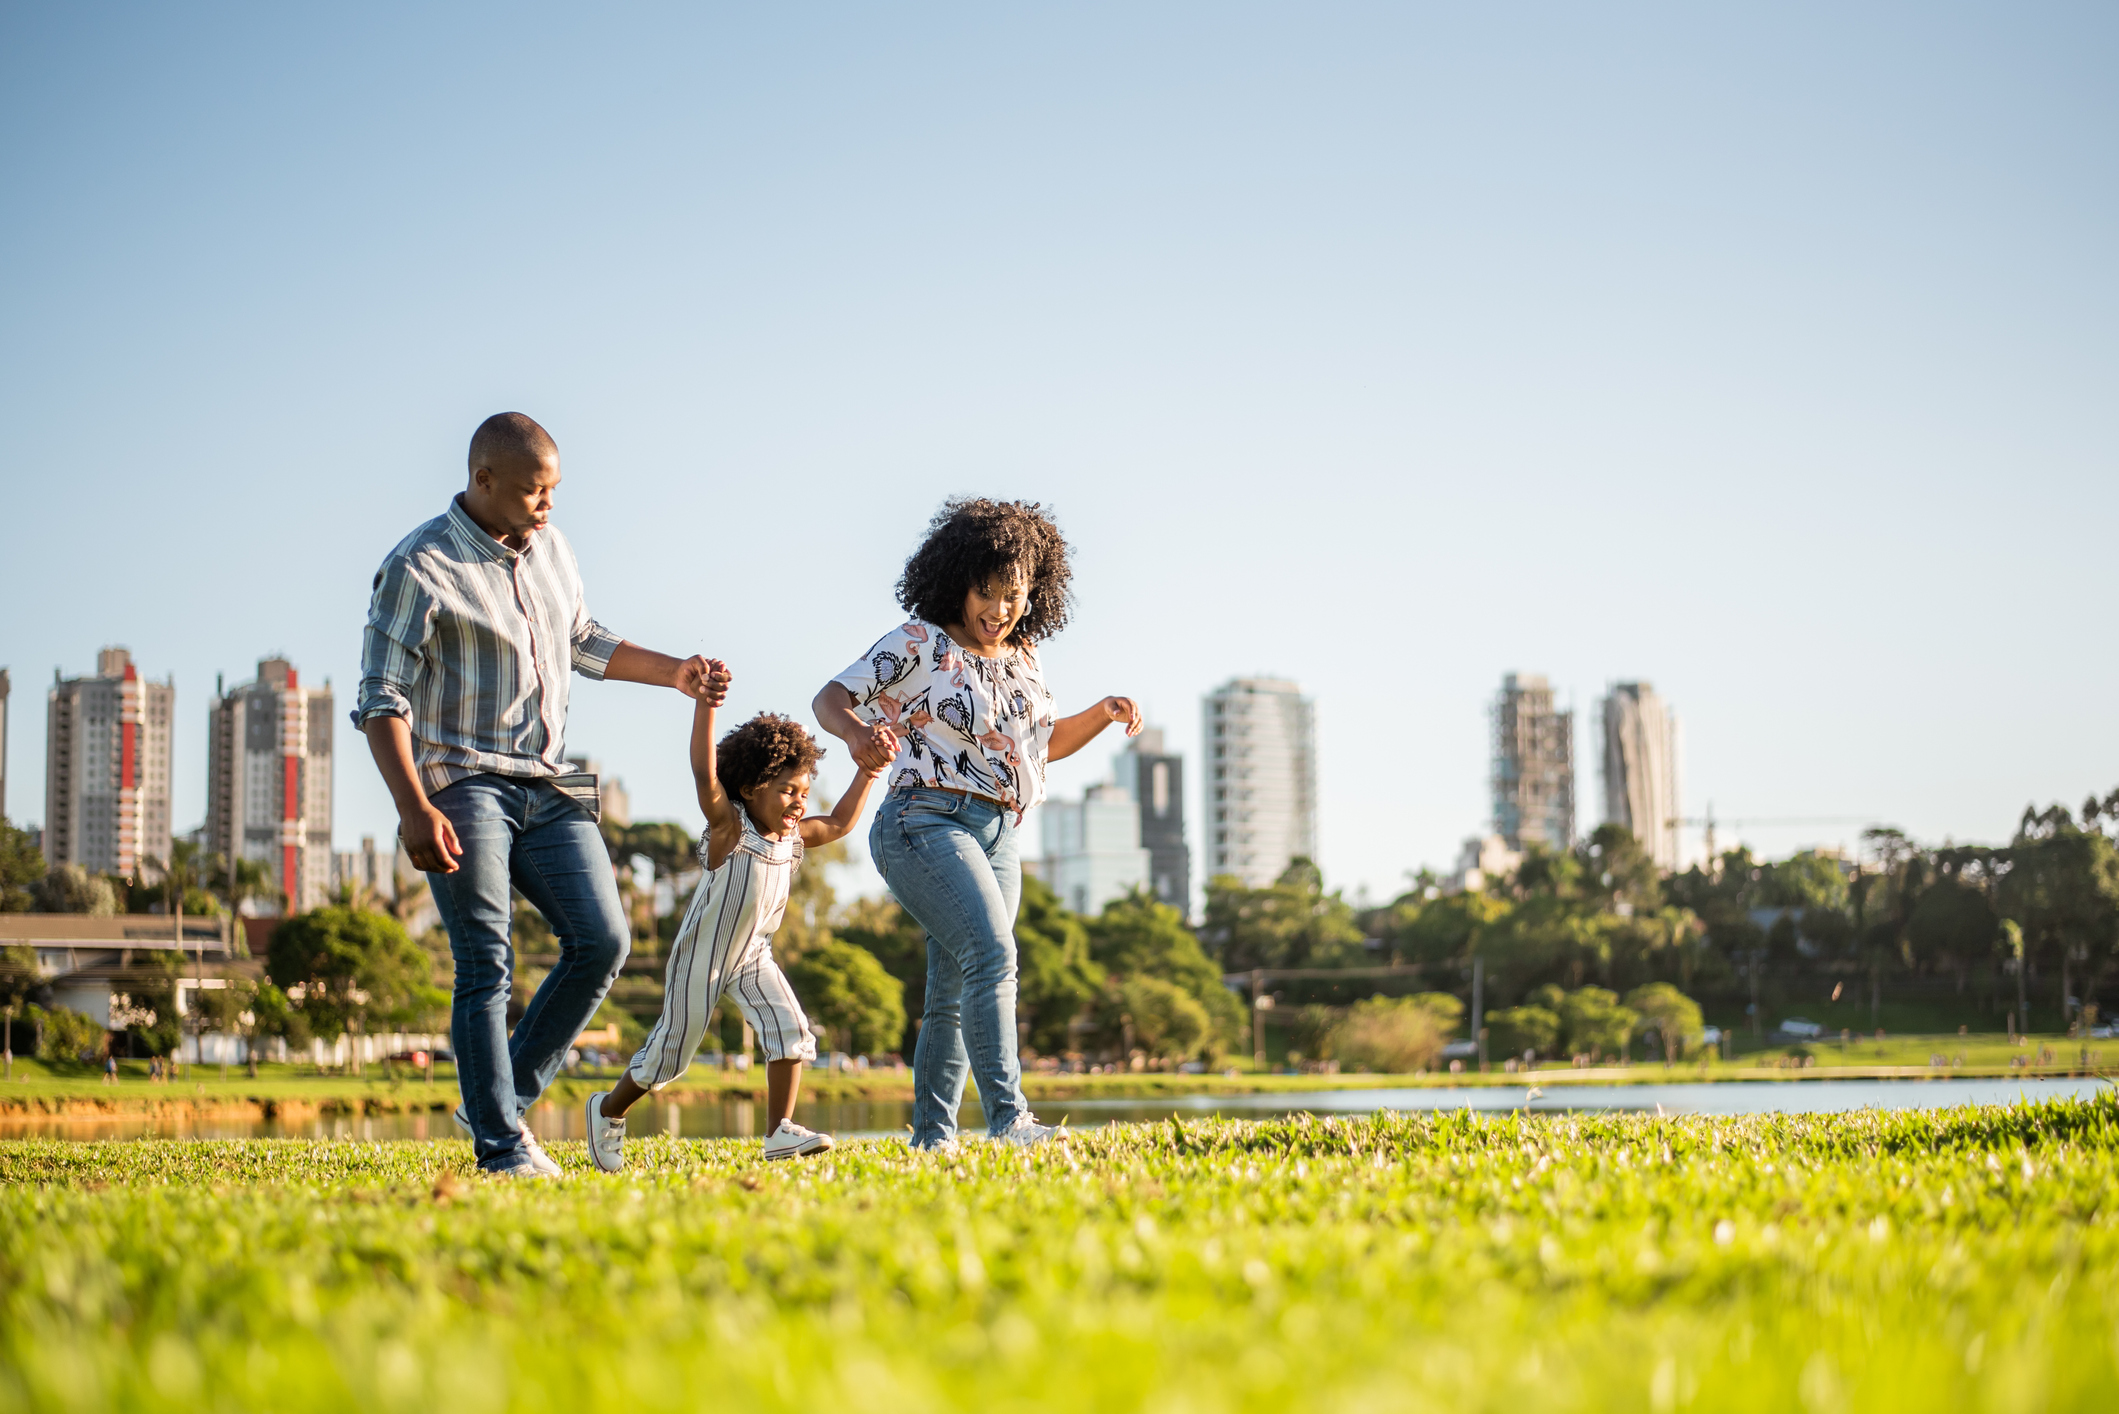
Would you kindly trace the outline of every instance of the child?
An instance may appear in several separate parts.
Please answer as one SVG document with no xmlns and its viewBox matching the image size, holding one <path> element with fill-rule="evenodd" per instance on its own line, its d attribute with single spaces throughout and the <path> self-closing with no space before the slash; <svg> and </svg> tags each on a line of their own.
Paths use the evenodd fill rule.
<svg viewBox="0 0 2119 1414">
<path fill-rule="evenodd" d="M 698 854 L 707 871 L 681 923 L 667 966 L 665 1006 L 656 1026 L 613 1090 L 590 1095 L 585 1108 L 592 1161 L 605 1173 L 621 1170 L 625 1115 L 641 1098 L 666 1086 L 688 1068 L 722 995 L 730 993 L 767 1050 L 769 1128 L 764 1157 L 772 1161 L 828 1151 L 834 1141 L 792 1121 L 802 1062 L 816 1058 L 815 1042 L 796 997 L 770 952 L 770 938 L 781 919 L 803 851 L 836 841 L 851 832 L 880 769 L 863 770 L 829 816 L 803 818 L 820 749 L 804 730 L 787 717 L 761 713 L 714 746 L 716 692 L 708 691 L 696 700 L 690 755 L 699 799 L 709 824 Z M 888 759 L 897 746 L 887 727 L 877 727 L 875 742 Z M 712 685 L 726 687 L 728 670 L 717 660 L 709 660 Z"/>
</svg>

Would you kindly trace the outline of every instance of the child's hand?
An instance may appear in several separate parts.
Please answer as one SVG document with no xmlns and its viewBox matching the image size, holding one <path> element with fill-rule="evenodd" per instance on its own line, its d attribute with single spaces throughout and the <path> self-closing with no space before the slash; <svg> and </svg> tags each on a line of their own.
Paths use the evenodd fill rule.
<svg viewBox="0 0 2119 1414">
<path fill-rule="evenodd" d="M 1114 696 L 1105 698 L 1099 705 L 1113 721 L 1125 723 L 1127 737 L 1137 737 L 1145 727 L 1144 715 L 1138 705 L 1130 698 Z"/>
<path fill-rule="evenodd" d="M 721 660 L 707 659 L 708 670 L 696 695 L 699 701 L 718 707 L 724 703 L 732 678 L 731 672 Z"/>
<path fill-rule="evenodd" d="M 673 685 L 685 695 L 713 706 L 722 705 L 732 677 L 723 661 L 695 655 L 678 665 Z"/>
</svg>

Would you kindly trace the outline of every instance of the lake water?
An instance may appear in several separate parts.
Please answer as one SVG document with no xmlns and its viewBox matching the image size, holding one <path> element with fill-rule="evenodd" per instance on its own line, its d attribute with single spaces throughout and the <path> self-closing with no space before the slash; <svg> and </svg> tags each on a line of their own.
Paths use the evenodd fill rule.
<svg viewBox="0 0 2119 1414">
<path fill-rule="evenodd" d="M 1380 1111 L 1573 1112 L 1626 1111 L 1680 1114 L 1826 1113 L 1868 1108 L 1903 1109 L 2015 1103 L 2019 1099 L 2087 1098 L 2107 1087 L 2090 1078 L 1688 1083 L 1618 1086 L 1552 1085 L 1533 1097 L 1524 1086 L 1382 1089 L 1193 1096 L 1160 1100 L 1076 1100 L 1039 1103 L 1036 1111 L 1043 1121 L 1085 1129 L 1108 1123 L 1217 1116 L 1256 1119 L 1299 1113 L 1355 1115 Z M 0 1138 L 132 1139 L 273 1137 L 368 1140 L 415 1140 L 455 1137 L 458 1133 L 446 1114 L 335 1116 L 293 1122 L 161 1118 L 0 1118 Z M 743 1100 L 643 1103 L 632 1112 L 632 1134 L 669 1133 L 691 1138 L 763 1135 L 764 1105 Z M 848 1139 L 907 1134 L 912 1106 L 901 1102 L 833 1102 L 801 1105 L 796 1115 L 801 1124 Z M 586 1129 L 580 1107 L 545 1104 L 531 1111 L 532 1126 L 542 1139 L 581 1139 Z M 970 1133 L 982 1129 L 981 1111 L 975 1102 L 964 1107 L 959 1123 Z"/>
</svg>

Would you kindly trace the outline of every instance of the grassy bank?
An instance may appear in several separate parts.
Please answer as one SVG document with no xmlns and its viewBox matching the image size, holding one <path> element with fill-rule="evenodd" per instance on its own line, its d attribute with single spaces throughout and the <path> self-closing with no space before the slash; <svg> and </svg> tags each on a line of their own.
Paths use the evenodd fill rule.
<svg viewBox="0 0 2119 1414">
<path fill-rule="evenodd" d="M 1189 1095 L 1287 1093 L 1330 1089 L 1595 1084 L 1658 1084 L 1678 1082 L 2097 1074 L 2119 1066 L 2119 1042 L 2080 1042 L 2061 1037 L 2031 1037 L 2014 1046 L 2001 1036 L 1938 1036 L 1822 1042 L 1741 1053 L 1732 1060 L 1667 1066 L 1657 1061 L 1583 1069 L 1551 1065 L 1511 1075 L 1496 1065 L 1485 1073 L 1398 1075 L 1285 1075 L 1251 1071 L 1246 1061 L 1232 1074 L 1123 1073 L 1103 1075 L 1025 1074 L 1025 1089 L 1031 1100 L 1172 1098 Z M 124 1062 L 116 1085 L 87 1070 L 16 1060 L 14 1080 L 0 1085 L 0 1116 L 168 1114 L 259 1118 L 445 1111 L 457 1104 L 453 1067 L 438 1066 L 433 1085 L 417 1074 L 371 1067 L 362 1075 L 319 1075 L 305 1067 L 264 1065 L 255 1079 L 233 1066 L 224 1080 L 219 1066 L 194 1066 L 170 1084 L 149 1083 L 144 1062 Z M 813 1100 L 910 1101 L 912 1077 L 906 1072 L 876 1069 L 865 1072 L 809 1071 L 803 1090 Z M 764 1098 L 763 1070 L 725 1071 L 695 1067 L 671 1091 L 679 1102 Z M 555 1103 L 570 1104 L 609 1084 L 614 1070 L 562 1076 L 549 1095 Z"/>
<path fill-rule="evenodd" d="M 579 1144 L 555 1146 L 566 1180 L 513 1186 L 467 1176 L 461 1144 L 0 1142 L 0 1409 L 635 1409 L 1412 1410 L 1945 1410 L 2101 1407 L 2119 1373 L 2118 1102 L 1974 1111 L 1725 1119 L 1428 1116 L 1113 1127 L 1029 1155 L 975 1144 L 948 1161 L 868 1142 L 808 1164 L 765 1167 L 751 1141 L 636 1141 L 627 1175 L 588 1172 Z"/>
</svg>

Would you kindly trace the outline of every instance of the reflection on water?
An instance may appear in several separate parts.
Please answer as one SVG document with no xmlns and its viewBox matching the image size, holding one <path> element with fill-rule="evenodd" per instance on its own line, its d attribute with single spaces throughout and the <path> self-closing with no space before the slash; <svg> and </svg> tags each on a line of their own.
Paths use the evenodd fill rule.
<svg viewBox="0 0 2119 1414">
<path fill-rule="evenodd" d="M 1356 1090 L 1196 1096 L 1156 1100 L 1074 1100 L 1041 1102 L 1035 1107 L 1042 1120 L 1085 1129 L 1109 1123 L 1212 1116 L 1258 1119 L 1303 1112 L 1340 1115 L 1392 1111 L 1560 1112 L 1655 1111 L 1676 1114 L 1828 1113 L 1865 1108 L 1901 1109 L 2089 1097 L 2105 1087 L 2099 1079 L 2023 1079 L 1702 1083 L 1622 1086 L 1555 1085 L 1532 1097 L 1524 1086 Z M 0 1118 L 0 1138 L 40 1137 L 91 1140 L 155 1138 L 224 1139 L 276 1137 L 335 1140 L 419 1140 L 459 1136 L 447 1113 L 327 1117 L 289 1121 L 152 1117 Z M 632 1135 L 672 1134 L 687 1138 L 762 1137 L 765 1106 L 752 1101 L 646 1100 L 628 1116 Z M 803 1104 L 796 1109 L 799 1123 L 842 1137 L 879 1137 L 908 1134 L 912 1107 L 904 1102 L 848 1101 Z M 541 1139 L 585 1138 L 585 1117 L 579 1105 L 535 1106 L 529 1118 Z M 963 1108 L 958 1122 L 970 1134 L 983 1129 L 983 1115 L 975 1100 Z"/>
</svg>

